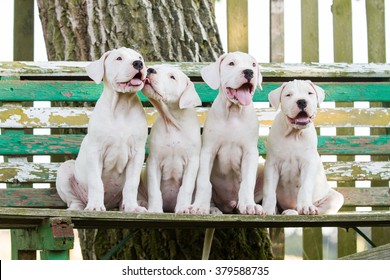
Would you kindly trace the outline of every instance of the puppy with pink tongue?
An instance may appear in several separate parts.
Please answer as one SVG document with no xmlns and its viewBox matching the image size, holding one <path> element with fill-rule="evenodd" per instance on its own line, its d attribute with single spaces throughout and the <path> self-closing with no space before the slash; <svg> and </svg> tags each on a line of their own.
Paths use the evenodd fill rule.
<svg viewBox="0 0 390 280">
<path fill-rule="evenodd" d="M 186 212 L 201 214 L 212 213 L 216 214 L 237 212 L 243 214 L 262 214 L 262 208 L 257 203 L 256 194 L 261 188 L 262 179 L 258 175 L 258 161 L 259 157 L 257 146 L 259 124 L 252 100 L 256 87 L 260 87 L 262 79 L 259 67 L 255 59 L 247 53 L 235 52 L 221 55 L 217 61 L 202 69 L 202 78 L 213 89 L 219 89 L 219 93 L 211 107 L 204 126 L 202 137 L 202 145 L 200 157 L 200 166 L 197 178 L 196 193 L 194 202 Z"/>
</svg>

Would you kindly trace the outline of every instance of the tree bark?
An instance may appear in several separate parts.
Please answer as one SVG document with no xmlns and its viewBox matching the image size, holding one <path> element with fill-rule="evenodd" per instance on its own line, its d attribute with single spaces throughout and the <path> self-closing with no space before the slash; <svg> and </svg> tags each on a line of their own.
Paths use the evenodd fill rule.
<svg viewBox="0 0 390 280">
<path fill-rule="evenodd" d="M 124 46 L 132 48 L 142 53 L 147 61 L 214 61 L 223 51 L 215 21 L 213 1 L 207 0 L 176 1 L 160 0 L 150 1 L 146 0 L 138 1 L 102 0 L 98 1 L 86 0 L 77 0 L 73 1 L 61 0 L 50 1 L 38 0 L 39 13 L 42 23 L 49 60 L 96 60 L 107 50 Z"/>
<path fill-rule="evenodd" d="M 61 0 L 50 1 L 38 0 L 38 4 L 49 60 L 97 60 L 105 51 L 123 46 L 132 48 L 142 53 L 146 61 L 162 62 L 167 61 L 215 61 L 223 52 L 215 20 L 213 0 L 160 0 L 121 1 L 117 0 L 75 0 L 71 1 Z M 129 229 L 127 230 L 79 230 L 80 242 L 84 259 L 200 259 L 205 230 L 173 229 Z M 263 229 L 225 229 L 215 231 L 210 258 L 217 259 L 271 259 L 272 255 L 267 231 Z"/>
</svg>

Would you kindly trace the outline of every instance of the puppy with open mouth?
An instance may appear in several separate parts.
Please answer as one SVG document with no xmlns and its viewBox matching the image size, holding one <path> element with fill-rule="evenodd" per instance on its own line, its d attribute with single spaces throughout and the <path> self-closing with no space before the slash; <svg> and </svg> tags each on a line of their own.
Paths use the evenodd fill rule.
<svg viewBox="0 0 390 280">
<path fill-rule="evenodd" d="M 328 185 L 321 159 L 317 151 L 317 136 L 313 122 L 317 108 L 325 97 L 324 91 L 310 81 L 294 80 L 283 85 L 269 93 L 269 100 L 272 106 L 276 108 L 281 107 L 273 123 L 267 140 L 267 155 L 264 170 L 263 201 L 262 206 L 266 214 L 275 214 L 281 210 L 282 214 L 303 214 L 307 215 L 336 213 L 341 207 L 343 203 L 343 196 Z"/>
<path fill-rule="evenodd" d="M 227 213 L 254 214 L 258 215 L 262 214 L 262 210 L 256 198 L 262 181 L 258 167 L 259 156 L 257 147 L 259 127 L 257 116 L 252 101 L 256 87 L 261 87 L 262 77 L 259 66 L 254 58 L 248 54 L 240 52 L 235 52 L 222 55 L 214 62 L 203 68 L 201 73 L 204 80 L 212 89 L 219 89 L 219 92 L 210 109 L 203 129 L 199 171 L 197 178 L 195 200 L 187 212 L 195 214 L 216 214 Z"/>
<path fill-rule="evenodd" d="M 146 212 L 146 197 L 139 188 L 140 177 L 145 155 L 145 145 L 148 131 L 145 113 L 136 92 L 142 89 L 146 75 L 146 68 L 142 55 L 135 51 L 127 48 L 120 48 L 108 51 L 99 59 L 90 63 L 86 69 L 90 78 L 97 83 L 103 82 L 104 86 L 103 91 L 94 108 L 88 127 L 88 132 L 81 144 L 80 150 L 76 160 L 70 160 L 63 163 L 58 170 L 56 184 L 58 192 L 62 200 L 67 203 L 68 209 L 77 210 L 103 211 L 117 207 L 127 212 Z"/>
</svg>

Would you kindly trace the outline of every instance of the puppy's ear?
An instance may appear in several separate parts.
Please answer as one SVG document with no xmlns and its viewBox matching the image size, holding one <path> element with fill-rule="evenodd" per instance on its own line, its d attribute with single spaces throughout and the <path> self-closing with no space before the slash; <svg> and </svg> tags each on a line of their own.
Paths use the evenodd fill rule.
<svg viewBox="0 0 390 280">
<path fill-rule="evenodd" d="M 196 91 L 193 83 L 189 80 L 188 79 L 187 86 L 184 91 L 180 97 L 179 102 L 179 107 L 180 109 L 191 108 L 202 105 L 202 104 L 201 100 Z"/>
<path fill-rule="evenodd" d="M 281 100 L 281 94 L 284 88 L 287 84 L 288 83 L 283 83 L 283 85 L 276 89 L 270 92 L 268 95 L 269 102 L 271 103 L 272 107 L 278 108 L 280 104 Z"/>
<path fill-rule="evenodd" d="M 223 54 L 218 58 L 216 62 L 212 63 L 209 65 L 204 67 L 201 71 L 201 75 L 204 81 L 213 89 L 218 89 L 220 85 L 220 65 L 223 60 L 226 56 L 228 54 Z"/>
<path fill-rule="evenodd" d="M 103 54 L 99 60 L 94 61 L 88 65 L 86 66 L 86 70 L 89 77 L 98 84 L 102 81 L 104 74 L 104 62 L 108 55 L 111 51 L 107 51 L 107 52 Z"/>
<path fill-rule="evenodd" d="M 312 82 L 309 80 L 307 80 L 307 81 L 314 90 L 316 94 L 317 98 L 318 105 L 319 105 L 324 101 L 325 97 L 325 93 L 323 89 L 316 85 Z"/>
</svg>

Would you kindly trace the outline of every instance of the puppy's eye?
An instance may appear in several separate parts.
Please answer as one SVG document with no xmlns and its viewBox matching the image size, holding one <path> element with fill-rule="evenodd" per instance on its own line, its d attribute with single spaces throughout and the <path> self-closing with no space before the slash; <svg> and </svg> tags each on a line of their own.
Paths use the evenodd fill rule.
<svg viewBox="0 0 390 280">
<path fill-rule="evenodd" d="M 143 57 L 139 56 L 139 60 L 142 60 L 142 58 Z"/>
<path fill-rule="evenodd" d="M 256 67 L 256 63 L 252 63 L 254 64 L 251 66 Z"/>
<path fill-rule="evenodd" d="M 315 94 L 312 92 L 307 93 L 310 95 L 311 95 Z"/>
<path fill-rule="evenodd" d="M 233 63 L 235 62 L 231 62 L 227 65 L 232 66 L 236 65 Z"/>
<path fill-rule="evenodd" d="M 174 80 L 176 80 L 174 76 L 172 75 L 169 77 Z"/>
<path fill-rule="evenodd" d="M 116 59 L 117 61 L 121 61 L 122 59 L 122 57 L 117 57 Z"/>
<path fill-rule="evenodd" d="M 289 93 L 289 94 L 284 95 L 287 97 L 291 97 L 293 95 Z"/>
</svg>

